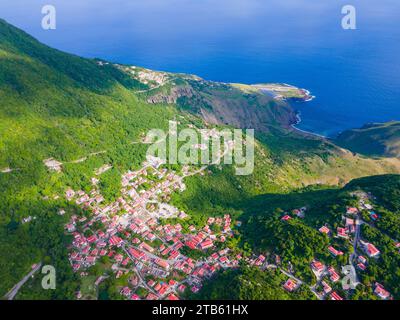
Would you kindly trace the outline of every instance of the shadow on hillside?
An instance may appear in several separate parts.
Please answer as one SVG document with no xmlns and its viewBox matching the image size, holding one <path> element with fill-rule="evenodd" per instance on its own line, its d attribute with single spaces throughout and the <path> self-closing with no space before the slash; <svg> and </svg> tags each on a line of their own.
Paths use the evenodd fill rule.
<svg viewBox="0 0 400 320">
<path fill-rule="evenodd" d="M 285 211 L 305 206 L 310 207 L 315 207 L 320 206 L 330 200 L 337 196 L 341 189 L 335 188 L 328 189 L 321 189 L 313 190 L 305 189 L 285 194 L 265 194 L 256 196 L 248 199 L 238 204 L 243 213 L 244 216 L 269 212 L 279 208 Z"/>
</svg>

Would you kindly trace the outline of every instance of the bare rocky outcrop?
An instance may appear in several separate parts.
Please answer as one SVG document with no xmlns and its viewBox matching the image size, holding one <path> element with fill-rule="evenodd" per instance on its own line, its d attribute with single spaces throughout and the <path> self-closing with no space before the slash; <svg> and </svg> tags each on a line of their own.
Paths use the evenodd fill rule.
<svg viewBox="0 0 400 320">
<path fill-rule="evenodd" d="M 191 98 L 196 94 L 193 89 L 189 86 L 176 86 L 178 87 L 173 87 L 171 88 L 169 93 L 158 93 L 147 98 L 147 102 L 155 104 L 157 103 L 176 104 L 179 98 L 184 97 Z"/>
<path fill-rule="evenodd" d="M 286 103 L 282 101 L 278 101 L 269 96 L 258 92 L 246 93 L 228 84 L 221 84 L 210 82 L 200 81 L 188 81 L 188 84 L 183 86 L 177 86 L 170 88 L 168 92 L 159 92 L 154 94 L 147 98 L 148 103 L 159 103 L 176 104 L 184 109 L 201 116 L 207 123 L 218 124 L 231 125 L 238 128 L 250 128 L 264 132 L 268 132 L 273 128 L 284 130 L 290 130 L 292 125 L 297 122 L 296 112 Z"/>
</svg>

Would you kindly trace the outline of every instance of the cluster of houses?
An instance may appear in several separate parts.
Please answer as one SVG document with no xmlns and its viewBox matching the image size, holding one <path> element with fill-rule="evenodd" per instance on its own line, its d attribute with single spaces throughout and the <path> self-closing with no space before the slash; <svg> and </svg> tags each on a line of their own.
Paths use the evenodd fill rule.
<svg viewBox="0 0 400 320">
<path fill-rule="evenodd" d="M 357 221 L 359 213 L 359 209 L 355 207 L 347 207 L 346 214 L 343 218 L 344 226 L 342 227 L 338 227 L 336 237 L 339 238 L 355 241 L 355 246 L 366 254 L 370 258 L 379 258 L 380 252 L 373 244 L 358 238 L 356 238 L 357 226 Z M 356 258 L 355 264 L 358 270 L 362 272 L 367 270 L 368 262 L 367 258 L 356 250 L 355 254 Z M 338 256 L 343 255 L 343 251 L 337 250 L 332 246 L 328 246 L 328 250 L 334 257 Z M 363 209 L 369 210 L 373 209 L 372 205 L 366 202 L 364 197 L 360 201 L 360 207 Z M 318 230 L 322 233 L 329 235 L 331 235 L 331 231 L 327 226 L 323 226 Z M 382 296 L 377 294 L 378 296 L 382 298 Z"/>
<path fill-rule="evenodd" d="M 186 229 L 179 223 L 161 223 L 166 218 L 187 219 L 187 214 L 168 204 L 172 193 L 186 190 L 182 179 L 190 173 L 190 167 L 184 167 L 180 173 L 162 168 L 157 159 L 148 159 L 140 170 L 123 174 L 121 178 L 121 196 L 113 202 L 106 204 L 97 187 L 99 181 L 96 177 L 91 179 L 93 187 L 90 192 L 66 190 L 66 199 L 85 209 L 83 214 L 73 214 L 64 229 L 73 237 L 68 258 L 74 271 L 85 277 L 89 274 L 88 268 L 98 263 L 102 265 L 107 273 L 111 272 L 116 279 L 128 274 L 136 280 L 127 282 L 125 286 L 120 287 L 120 294 L 130 300 L 146 299 L 150 300 L 159 299 L 177 300 L 187 289 L 194 293 L 199 291 L 204 280 L 208 279 L 221 269 L 238 267 L 241 262 L 264 269 L 268 264 L 264 255 L 245 257 L 226 248 L 225 242 L 234 235 L 232 229 L 233 225 L 240 227 L 241 221 L 233 222 L 229 214 L 217 217 L 209 217 L 203 227 L 191 225 Z M 318 281 L 316 287 L 321 288 L 320 296 L 336 300 L 344 300 L 331 286 L 340 280 L 340 276 L 333 266 L 325 266 L 322 262 L 315 260 L 310 266 Z M 328 236 L 351 240 L 356 237 L 357 229 L 358 209 L 350 207 L 343 218 L 343 227 L 338 227 L 335 235 L 326 224 L 318 230 Z M 363 251 L 368 258 L 377 258 L 381 252 L 372 244 L 359 239 L 359 249 Z M 307 208 L 293 209 L 290 214 L 284 214 L 281 220 L 288 221 L 294 216 L 303 219 L 306 214 Z M 295 291 L 302 284 L 290 277 L 282 286 L 289 292 Z M 367 258 L 357 252 L 356 257 L 357 268 L 361 271 L 366 271 L 368 264 Z M 391 294 L 376 282 L 374 291 L 377 296 L 383 299 L 389 299 Z M 345 253 L 333 245 L 329 245 L 326 250 L 334 257 L 341 256 Z M 200 253 L 201 258 L 194 259 L 190 257 L 190 250 Z M 276 255 L 276 264 L 280 264 L 280 257 Z M 95 285 L 101 283 L 101 276 Z M 76 297 L 83 297 L 80 291 Z"/>
<path fill-rule="evenodd" d="M 154 87 L 163 85 L 170 78 L 168 74 L 163 72 L 157 72 L 150 70 L 133 66 L 128 67 L 119 65 L 116 66 L 124 71 L 129 73 L 134 77 L 141 82 L 150 86 L 150 88 L 154 88 Z"/>
<path fill-rule="evenodd" d="M 333 266 L 326 267 L 322 262 L 318 261 L 313 261 L 311 265 L 311 269 L 316 276 L 322 288 L 322 291 L 319 296 L 326 297 L 328 294 L 331 300 L 344 300 L 337 292 L 332 289 L 332 285 L 338 282 L 341 278 L 339 274 Z"/>
<path fill-rule="evenodd" d="M 210 217 L 209 218 L 206 225 L 201 231 L 194 235 L 188 235 L 184 244 L 191 249 L 199 249 L 204 250 L 214 247 L 214 241 L 225 242 L 227 236 L 232 236 L 231 229 L 231 219 L 230 215 L 224 215 L 224 218 L 216 217 L 218 218 Z M 214 224 L 218 226 L 222 226 L 222 231 L 219 236 L 212 231 L 211 226 Z M 195 231 L 195 227 L 193 225 L 189 227 L 190 231 Z"/>
<path fill-rule="evenodd" d="M 237 267 L 242 259 L 241 254 L 236 254 L 223 246 L 227 239 L 233 236 L 231 215 L 227 214 L 217 217 L 209 217 L 204 227 L 191 225 L 185 233 L 181 224 L 162 224 L 159 218 L 186 218 L 187 214 L 166 203 L 172 193 L 184 190 L 183 177 L 176 172 L 159 168 L 159 163 L 147 161 L 143 168 L 135 172 L 129 171 L 122 175 L 121 196 L 112 203 L 106 204 L 97 187 L 98 179 L 92 178 L 93 189 L 89 193 L 67 189 L 65 195 L 68 200 L 85 209 L 84 214 L 73 214 L 65 227 L 67 233 L 72 235 L 69 258 L 73 270 L 83 278 L 89 274 L 88 268 L 98 263 L 109 273 L 110 269 L 115 279 L 127 274 L 135 276 L 135 282 L 128 281 L 126 286 L 120 288 L 120 294 L 127 299 L 165 299 L 176 300 L 186 290 L 199 291 L 204 280 L 209 278 L 219 269 Z M 265 262 L 265 257 L 261 255 L 243 259 L 249 264 L 260 266 Z M 200 258 L 195 260 L 182 253 L 184 248 L 202 253 Z M 189 167 L 182 170 L 182 175 L 189 174 Z M 77 296 L 83 298 L 80 291 Z"/>
<path fill-rule="evenodd" d="M 366 257 L 375 259 L 379 258 L 380 252 L 375 245 L 359 238 L 360 237 L 357 228 L 357 224 L 361 224 L 359 216 L 359 209 L 355 207 L 348 207 L 345 215 L 343 215 L 343 225 L 338 227 L 335 235 L 328 226 L 324 225 L 318 229 L 320 233 L 325 234 L 329 237 L 334 237 L 352 241 L 356 249 L 355 256 L 355 266 L 360 272 L 367 271 L 368 261 Z M 335 283 L 340 280 L 340 276 L 332 266 L 327 267 L 321 262 L 316 260 L 311 263 L 311 269 L 317 279 L 317 283 L 316 287 L 320 286 L 322 290 L 319 294 L 320 298 L 328 295 L 333 300 L 344 300 L 336 291 L 333 291 L 331 283 Z M 373 220 L 379 219 L 378 215 L 372 210 L 373 206 L 366 201 L 366 197 L 363 195 L 359 201 L 361 209 L 368 210 Z M 300 218 L 305 218 L 306 208 L 292 210 L 292 215 L 285 213 L 280 219 L 285 222 L 291 220 L 293 214 Z M 374 293 L 382 299 L 389 299 L 391 296 L 389 292 L 385 290 L 383 286 L 378 283 L 375 286 Z M 288 292 L 293 292 L 300 286 L 294 279 L 288 279 L 283 286 Z M 345 253 L 333 245 L 329 245 L 326 250 L 334 257 L 342 256 Z M 400 249 L 400 242 L 398 246 Z"/>
</svg>

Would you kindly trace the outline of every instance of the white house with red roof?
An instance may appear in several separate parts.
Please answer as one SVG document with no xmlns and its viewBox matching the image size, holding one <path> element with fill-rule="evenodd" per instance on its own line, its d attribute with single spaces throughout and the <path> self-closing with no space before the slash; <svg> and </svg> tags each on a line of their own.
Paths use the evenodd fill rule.
<svg viewBox="0 0 400 320">
<path fill-rule="evenodd" d="M 356 214 L 358 213 L 358 209 L 354 207 L 348 207 L 346 213 L 349 214 Z"/>
<path fill-rule="evenodd" d="M 329 235 L 330 231 L 330 229 L 328 227 L 324 226 L 323 226 L 319 229 L 319 233 L 320 231 L 321 233 Z"/>
<path fill-rule="evenodd" d="M 373 244 L 360 240 L 360 242 L 364 250 L 369 257 L 373 257 L 375 258 L 379 257 L 380 253 L 380 252 Z"/>
<path fill-rule="evenodd" d="M 367 267 L 362 263 L 361 262 L 357 264 L 357 268 L 361 270 L 361 271 L 365 271 Z"/>
<path fill-rule="evenodd" d="M 321 281 L 321 285 L 323 286 L 324 293 L 327 294 L 332 291 L 332 289 L 330 285 L 325 281 Z"/>
<path fill-rule="evenodd" d="M 336 249 L 332 246 L 330 246 L 329 245 L 328 250 L 334 257 L 343 255 L 343 252 Z"/>
<path fill-rule="evenodd" d="M 386 300 L 390 298 L 390 293 L 386 290 L 385 289 L 381 284 L 377 283 L 375 283 L 375 288 L 374 293 L 380 298 L 384 300 Z"/>
<path fill-rule="evenodd" d="M 292 279 L 288 279 L 283 286 L 283 288 L 290 292 L 293 292 L 298 286 L 297 282 L 296 281 Z"/>
<path fill-rule="evenodd" d="M 321 262 L 317 261 L 313 261 L 311 265 L 312 270 L 317 277 L 318 278 L 322 275 L 325 270 L 325 267 Z"/>
<path fill-rule="evenodd" d="M 364 264 L 368 263 L 367 262 L 367 259 L 363 256 L 359 255 L 361 256 L 358 256 L 358 261 Z"/>
<path fill-rule="evenodd" d="M 329 275 L 330 273 L 330 280 L 333 282 L 337 282 L 340 278 L 339 274 L 336 271 L 333 267 L 329 267 L 328 270 Z"/>
<path fill-rule="evenodd" d="M 213 247 L 214 244 L 213 243 L 211 239 L 208 239 L 204 240 L 204 241 L 200 243 L 200 248 L 203 250 Z"/>
<path fill-rule="evenodd" d="M 67 223 L 66 228 L 68 232 L 74 232 L 76 229 L 75 225 L 72 223 L 69 224 L 68 225 Z"/>
<path fill-rule="evenodd" d="M 334 291 L 334 292 L 331 293 L 331 300 L 339 301 L 343 300 L 343 298 L 337 294 L 338 293 Z"/>
<path fill-rule="evenodd" d="M 338 227 L 337 230 L 337 236 L 341 238 L 348 239 L 349 237 L 347 233 L 347 229 L 346 228 Z"/>
</svg>

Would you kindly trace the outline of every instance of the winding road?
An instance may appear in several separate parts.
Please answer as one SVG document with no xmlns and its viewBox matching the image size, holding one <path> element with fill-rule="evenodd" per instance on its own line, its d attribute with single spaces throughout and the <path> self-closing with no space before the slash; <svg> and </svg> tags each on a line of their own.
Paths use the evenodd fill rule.
<svg viewBox="0 0 400 320">
<path fill-rule="evenodd" d="M 40 262 L 19 282 L 3 297 L 8 300 L 13 300 L 16 295 L 21 288 L 30 278 L 30 277 L 40 269 L 42 265 L 42 263 Z"/>
</svg>

